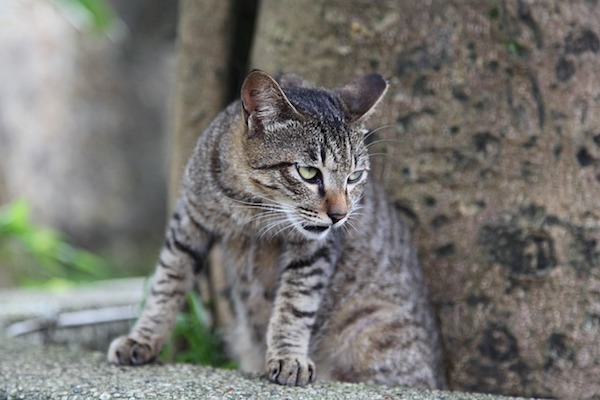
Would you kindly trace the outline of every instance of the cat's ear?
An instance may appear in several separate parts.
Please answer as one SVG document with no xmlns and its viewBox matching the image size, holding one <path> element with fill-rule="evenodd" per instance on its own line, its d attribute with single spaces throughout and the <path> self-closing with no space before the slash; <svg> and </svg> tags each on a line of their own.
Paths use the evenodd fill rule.
<svg viewBox="0 0 600 400">
<path fill-rule="evenodd" d="M 272 129 L 299 115 L 297 111 L 287 98 L 280 86 L 271 76 L 264 72 L 259 70 L 253 70 L 246 78 L 242 86 L 241 93 L 242 108 L 244 121 L 248 127 L 250 136 L 258 135 L 263 133 L 267 130 Z"/>
<path fill-rule="evenodd" d="M 350 122 L 356 122 L 365 120 L 371 113 L 387 91 L 388 85 L 387 81 L 380 74 L 374 73 L 365 76 L 354 81 L 341 88 L 336 90 L 346 107 Z"/>
</svg>

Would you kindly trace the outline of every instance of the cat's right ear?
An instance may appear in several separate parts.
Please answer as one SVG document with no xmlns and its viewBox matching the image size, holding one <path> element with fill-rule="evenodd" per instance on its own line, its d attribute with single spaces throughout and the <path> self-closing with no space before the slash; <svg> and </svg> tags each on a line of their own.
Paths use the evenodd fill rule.
<svg viewBox="0 0 600 400">
<path fill-rule="evenodd" d="M 249 136 L 256 136 L 264 133 L 299 115 L 297 111 L 287 98 L 280 86 L 271 76 L 264 72 L 259 70 L 253 70 L 246 78 L 241 89 L 241 97 L 243 116 L 245 122 L 249 130 Z"/>
<path fill-rule="evenodd" d="M 336 90 L 346 107 L 350 123 L 364 121 L 372 113 L 376 106 L 384 96 L 388 88 L 388 83 L 382 76 L 376 73 L 372 73 L 354 81 L 347 85 Z"/>
</svg>

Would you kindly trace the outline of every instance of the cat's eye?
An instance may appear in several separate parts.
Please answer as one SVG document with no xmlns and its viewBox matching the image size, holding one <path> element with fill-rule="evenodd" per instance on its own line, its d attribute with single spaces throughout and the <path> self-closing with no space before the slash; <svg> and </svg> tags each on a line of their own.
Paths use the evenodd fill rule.
<svg viewBox="0 0 600 400">
<path fill-rule="evenodd" d="M 357 170 L 350 174 L 347 180 L 348 183 L 353 184 L 351 183 L 356 183 L 362 176 L 364 171 L 362 170 Z"/>
<path fill-rule="evenodd" d="M 300 176 L 305 180 L 310 183 L 313 183 L 320 176 L 320 172 L 318 168 L 306 166 L 297 166 L 297 169 Z"/>
</svg>

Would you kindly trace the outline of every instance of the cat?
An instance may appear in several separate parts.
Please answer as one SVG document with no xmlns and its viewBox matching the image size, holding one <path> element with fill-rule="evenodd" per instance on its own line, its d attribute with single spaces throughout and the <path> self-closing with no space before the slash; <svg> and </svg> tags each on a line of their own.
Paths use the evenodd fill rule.
<svg viewBox="0 0 600 400">
<path fill-rule="evenodd" d="M 166 237 L 143 313 L 129 334 L 115 339 L 109 347 L 108 360 L 117 364 L 134 365 L 152 362 L 169 336 L 177 314 L 196 277 L 204 268 L 208 251 L 217 243 L 221 246 L 229 297 L 235 320 L 229 330 L 226 340 L 230 355 L 239 361 L 242 371 L 265 372 L 273 383 L 302 387 L 317 379 L 351 381 L 426 388 L 445 387 L 440 340 L 410 234 L 381 188 L 368 178 L 369 162 L 364 123 L 387 91 L 388 83 L 380 74 L 369 74 L 337 90 L 312 87 L 298 77 L 286 76 L 279 82 L 266 73 L 255 69 L 247 76 L 241 89 L 241 98 L 221 112 L 202 135 L 186 167 L 181 194 L 167 228 Z"/>
</svg>

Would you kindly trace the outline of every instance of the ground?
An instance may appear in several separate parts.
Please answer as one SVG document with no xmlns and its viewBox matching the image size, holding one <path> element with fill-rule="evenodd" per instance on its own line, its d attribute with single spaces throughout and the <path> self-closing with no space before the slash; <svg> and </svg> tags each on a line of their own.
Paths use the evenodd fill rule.
<svg viewBox="0 0 600 400">
<path fill-rule="evenodd" d="M 183 364 L 165 365 L 156 364 L 140 367 L 123 367 L 111 365 L 106 361 L 103 352 L 73 351 L 64 347 L 32 345 L 22 340 L 0 337 L 0 400 L 19 399 L 187 399 L 331 399 L 404 399 L 408 400 L 445 399 L 493 400 L 502 398 L 488 395 L 422 391 L 357 384 L 331 383 L 318 383 L 306 388 L 289 388 L 273 384 L 260 377 L 243 375 L 238 372 Z"/>
</svg>

